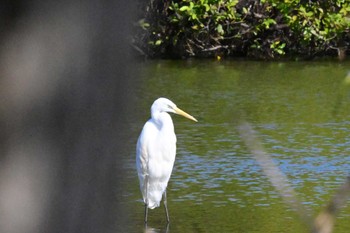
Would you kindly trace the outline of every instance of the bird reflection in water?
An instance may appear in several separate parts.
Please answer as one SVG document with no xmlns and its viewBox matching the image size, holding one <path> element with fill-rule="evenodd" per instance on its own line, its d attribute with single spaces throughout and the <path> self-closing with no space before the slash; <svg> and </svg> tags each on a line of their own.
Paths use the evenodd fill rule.
<svg viewBox="0 0 350 233">
<path fill-rule="evenodd" d="M 146 222 L 144 229 L 144 233 L 168 233 L 169 231 L 169 225 L 170 225 L 168 221 L 166 225 L 163 229 L 159 229 L 151 227 L 148 226 Z"/>
</svg>

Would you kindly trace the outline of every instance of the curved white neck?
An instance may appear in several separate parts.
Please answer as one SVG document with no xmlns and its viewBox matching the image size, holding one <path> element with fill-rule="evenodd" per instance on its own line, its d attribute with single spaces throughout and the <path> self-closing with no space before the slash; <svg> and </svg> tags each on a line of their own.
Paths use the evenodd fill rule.
<svg viewBox="0 0 350 233">
<path fill-rule="evenodd" d="M 156 124 L 159 128 L 164 129 L 174 130 L 174 127 L 172 119 L 170 115 L 166 112 L 152 112 L 152 118 Z"/>
</svg>

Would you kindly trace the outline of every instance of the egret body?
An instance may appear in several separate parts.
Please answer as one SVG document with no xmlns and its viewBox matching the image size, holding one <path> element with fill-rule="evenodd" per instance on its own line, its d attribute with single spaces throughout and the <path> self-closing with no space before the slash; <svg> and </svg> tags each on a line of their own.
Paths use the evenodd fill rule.
<svg viewBox="0 0 350 233">
<path fill-rule="evenodd" d="M 169 217 L 167 205 L 166 188 L 172 172 L 176 154 L 176 135 L 175 135 L 173 122 L 171 116 L 167 113 L 175 113 L 197 122 L 195 118 L 180 109 L 171 101 L 165 98 L 159 98 L 152 104 L 151 111 L 151 118 L 146 122 L 138 139 L 136 153 L 136 163 L 140 186 L 140 187 L 145 205 L 145 222 L 147 222 L 148 208 L 153 209 L 159 206 L 163 195 L 164 197 L 164 203 L 167 221 L 169 222 Z"/>
</svg>

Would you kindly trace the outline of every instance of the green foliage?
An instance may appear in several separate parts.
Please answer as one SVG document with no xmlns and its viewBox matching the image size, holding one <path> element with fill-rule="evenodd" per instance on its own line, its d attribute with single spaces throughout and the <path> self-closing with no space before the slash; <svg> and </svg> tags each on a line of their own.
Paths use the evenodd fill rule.
<svg viewBox="0 0 350 233">
<path fill-rule="evenodd" d="M 294 36 L 300 38 L 299 43 L 314 48 L 316 52 L 327 49 L 331 45 L 338 46 L 337 43 L 344 33 L 349 33 L 350 22 L 347 16 L 350 11 L 350 5 L 349 1 L 342 0 L 330 1 L 320 1 L 310 2 L 306 4 L 299 4 L 300 0 L 285 0 L 283 4 L 277 4 L 280 1 L 270 0 L 269 4 L 276 4 L 277 9 L 282 13 L 283 13 L 285 21 L 290 28 Z"/>
<path fill-rule="evenodd" d="M 135 45 L 151 57 L 168 56 L 177 56 L 184 57 L 193 56 L 204 57 L 221 55 L 234 56 L 246 56 L 264 58 L 274 58 L 288 55 L 310 57 L 328 52 L 335 52 L 334 48 L 347 46 L 350 38 L 350 1 L 346 0 L 316 1 L 286 0 L 239 0 L 154 0 L 147 7 L 143 19 L 139 21 L 140 30 L 135 37 Z"/>
</svg>

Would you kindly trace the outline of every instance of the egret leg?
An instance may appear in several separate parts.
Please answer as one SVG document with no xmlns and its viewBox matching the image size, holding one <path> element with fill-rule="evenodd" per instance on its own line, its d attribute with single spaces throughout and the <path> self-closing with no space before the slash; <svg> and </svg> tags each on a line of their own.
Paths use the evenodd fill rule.
<svg viewBox="0 0 350 233">
<path fill-rule="evenodd" d="M 147 223 L 148 211 L 148 207 L 146 203 L 145 205 L 145 216 L 144 221 L 146 225 Z"/>
<path fill-rule="evenodd" d="M 170 220 L 168 211 L 167 202 L 167 198 L 166 191 L 165 189 L 164 196 L 164 203 L 166 215 L 167 221 L 169 224 Z"/>
<path fill-rule="evenodd" d="M 145 180 L 145 190 L 146 196 L 145 201 L 146 199 L 145 208 L 144 220 L 145 224 L 147 224 L 148 212 L 148 175 L 146 175 Z"/>
<path fill-rule="evenodd" d="M 168 222 L 167 221 L 166 229 L 165 233 L 169 233 L 169 227 L 170 223 Z"/>
</svg>

